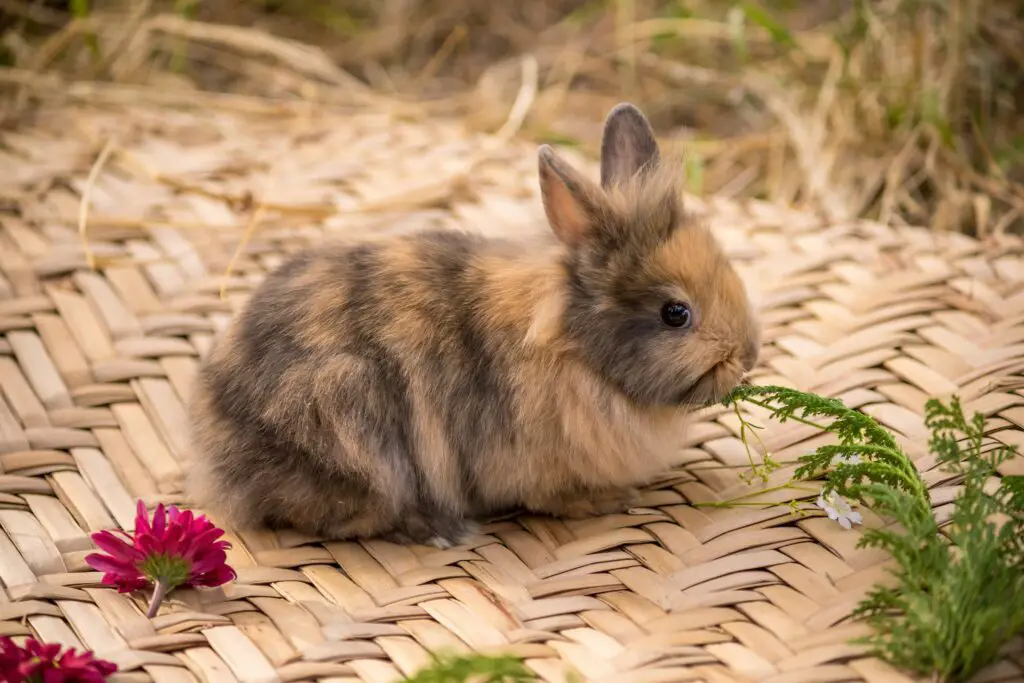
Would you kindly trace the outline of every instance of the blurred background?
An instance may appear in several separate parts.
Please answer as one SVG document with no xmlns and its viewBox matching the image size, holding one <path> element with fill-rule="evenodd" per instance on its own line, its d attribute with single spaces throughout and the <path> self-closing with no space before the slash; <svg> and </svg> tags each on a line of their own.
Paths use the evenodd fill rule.
<svg viewBox="0 0 1024 683">
<path fill-rule="evenodd" d="M 457 116 L 474 129 L 494 132 L 516 111 L 525 116 L 519 134 L 532 140 L 576 147 L 593 156 L 604 114 L 618 101 L 631 100 L 642 107 L 667 145 L 684 145 L 690 193 L 759 198 L 813 210 L 837 222 L 862 217 L 984 237 L 1024 229 L 1024 0 L 347 0 L 0 0 L 0 115 L 7 126 L 30 114 L 33 100 L 87 95 L 91 88 L 121 88 L 128 99 L 146 92 L 186 96 L 197 89 L 236 98 L 238 107 L 257 98 L 341 109 L 375 103 L 402 117 Z"/>
</svg>

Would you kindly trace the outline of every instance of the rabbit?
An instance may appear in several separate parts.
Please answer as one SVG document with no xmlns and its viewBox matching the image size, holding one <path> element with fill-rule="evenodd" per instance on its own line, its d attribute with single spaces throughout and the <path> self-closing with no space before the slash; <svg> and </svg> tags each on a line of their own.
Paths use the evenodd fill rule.
<svg viewBox="0 0 1024 683">
<path fill-rule="evenodd" d="M 599 185 L 571 166 L 548 145 L 538 147 L 538 180 L 548 231 L 497 239 L 446 228 L 345 244 L 322 244 L 294 255 L 267 275 L 201 360 L 189 405 L 194 460 L 186 477 L 190 500 L 239 529 L 293 529 L 315 537 L 335 539 L 373 538 L 445 548 L 466 543 L 479 531 L 481 519 L 517 510 L 576 519 L 623 511 L 638 501 L 638 487 L 669 467 L 688 414 L 722 399 L 756 365 L 762 331 L 742 282 L 711 231 L 684 211 L 676 177 L 681 164 L 665 164 L 649 122 L 634 104 L 620 103 L 605 118 L 601 142 Z"/>
</svg>

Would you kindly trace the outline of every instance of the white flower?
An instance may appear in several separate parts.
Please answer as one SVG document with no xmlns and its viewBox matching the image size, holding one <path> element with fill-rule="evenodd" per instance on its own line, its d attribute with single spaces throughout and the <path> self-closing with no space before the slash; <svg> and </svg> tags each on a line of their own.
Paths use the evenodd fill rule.
<svg viewBox="0 0 1024 683">
<path fill-rule="evenodd" d="M 861 460 L 861 456 L 858 454 L 846 455 L 848 454 L 838 454 L 833 459 L 833 463 L 834 465 L 837 461 L 843 464 L 852 465 L 860 464 Z"/>
<path fill-rule="evenodd" d="M 853 524 L 862 524 L 863 522 L 861 514 L 853 510 L 850 505 L 844 498 L 833 491 L 829 495 L 827 499 L 821 494 L 816 501 L 816 505 L 826 512 L 829 518 L 838 521 L 840 525 L 847 529 L 851 529 Z"/>
</svg>

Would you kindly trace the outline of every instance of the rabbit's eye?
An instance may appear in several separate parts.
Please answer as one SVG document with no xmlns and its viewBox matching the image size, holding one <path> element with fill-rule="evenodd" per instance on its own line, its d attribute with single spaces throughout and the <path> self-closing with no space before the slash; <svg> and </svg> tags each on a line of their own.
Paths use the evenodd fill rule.
<svg viewBox="0 0 1024 683">
<path fill-rule="evenodd" d="M 663 322 L 671 327 L 680 328 L 690 327 L 692 320 L 692 313 L 689 306 L 685 303 L 677 301 L 669 301 L 664 304 L 661 309 L 661 317 Z"/>
</svg>

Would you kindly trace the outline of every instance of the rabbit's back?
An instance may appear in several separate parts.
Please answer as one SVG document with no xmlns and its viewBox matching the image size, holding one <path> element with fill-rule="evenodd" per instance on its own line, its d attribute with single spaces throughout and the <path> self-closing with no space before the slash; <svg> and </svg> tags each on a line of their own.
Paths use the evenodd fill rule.
<svg viewBox="0 0 1024 683">
<path fill-rule="evenodd" d="M 473 464 L 488 450 L 516 442 L 516 345 L 495 326 L 514 325 L 500 300 L 504 285 L 488 277 L 488 261 L 505 259 L 516 247 L 461 233 L 439 230 L 382 242 L 321 248 L 300 253 L 267 277 L 203 362 L 192 401 L 193 439 L 198 457 L 189 485 L 198 502 L 223 510 L 236 524 L 291 524 L 318 534 L 374 533 L 411 514 L 443 520 L 486 505 L 476 499 L 480 469 Z"/>
</svg>

